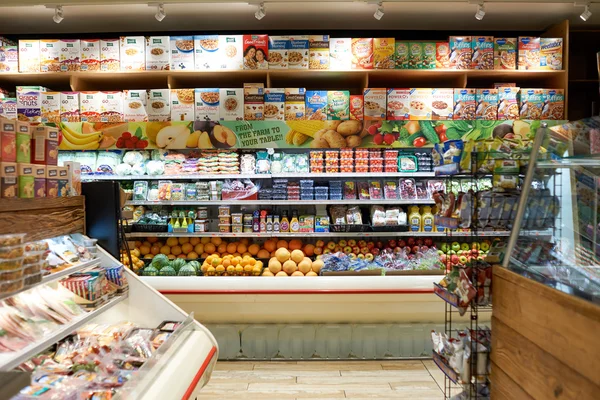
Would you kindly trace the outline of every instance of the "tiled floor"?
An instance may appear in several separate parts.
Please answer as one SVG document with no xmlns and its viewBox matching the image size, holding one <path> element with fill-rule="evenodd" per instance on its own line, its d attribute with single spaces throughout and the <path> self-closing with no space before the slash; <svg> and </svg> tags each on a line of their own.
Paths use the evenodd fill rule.
<svg viewBox="0 0 600 400">
<path fill-rule="evenodd" d="M 208 385 L 202 390 L 198 399 L 316 399 L 402 399 L 439 400 L 443 399 L 444 376 L 432 361 L 405 361 L 318 361 L 296 362 L 218 362 Z"/>
</svg>

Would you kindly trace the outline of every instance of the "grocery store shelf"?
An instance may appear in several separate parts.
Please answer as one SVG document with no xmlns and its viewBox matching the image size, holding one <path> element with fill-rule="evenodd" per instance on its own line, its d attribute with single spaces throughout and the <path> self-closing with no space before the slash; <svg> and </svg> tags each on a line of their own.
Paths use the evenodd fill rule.
<svg viewBox="0 0 600 400">
<path fill-rule="evenodd" d="M 436 177 L 435 172 L 398 172 L 397 173 L 389 172 L 378 173 L 374 172 L 361 173 L 357 172 L 349 173 L 309 173 L 311 174 L 303 173 L 279 173 L 269 174 L 273 178 L 300 178 L 307 179 L 330 178 L 383 178 L 406 177 Z"/>
<path fill-rule="evenodd" d="M 45 283 L 56 280 L 63 277 L 85 269 L 95 267 L 101 264 L 101 260 L 97 258 L 87 262 L 78 264 L 73 266 L 47 275 L 42 278 L 42 283 Z"/>
<path fill-rule="evenodd" d="M 437 232 L 432 233 L 422 232 L 322 232 L 324 233 L 314 232 L 282 233 L 235 233 L 205 232 L 183 233 L 172 233 L 162 232 L 158 233 L 152 232 L 135 232 L 131 233 L 127 233 L 126 237 L 130 238 L 145 237 L 226 237 L 239 238 L 250 237 L 255 238 L 288 237 L 309 238 L 332 237 L 410 237 L 439 237 L 446 236 L 446 234 Z"/>
<path fill-rule="evenodd" d="M 43 351 L 93 319 L 105 311 L 111 308 L 117 304 L 128 298 L 128 293 L 111 299 L 105 304 L 94 310 L 88 312 L 46 336 L 41 340 L 33 343 L 17 352 L 0 353 L 0 371 L 8 371 L 14 369 L 22 363 L 37 355 Z"/>
<path fill-rule="evenodd" d="M 209 206 L 232 205 L 260 205 L 264 206 L 281 205 L 345 205 L 349 204 L 364 205 L 403 205 L 426 204 L 436 204 L 433 200 L 429 199 L 425 200 L 362 200 L 354 199 L 352 200 L 236 200 L 192 201 L 127 201 L 125 205 L 139 206 L 137 205 L 164 206 L 175 206 L 196 205 Z"/>
</svg>

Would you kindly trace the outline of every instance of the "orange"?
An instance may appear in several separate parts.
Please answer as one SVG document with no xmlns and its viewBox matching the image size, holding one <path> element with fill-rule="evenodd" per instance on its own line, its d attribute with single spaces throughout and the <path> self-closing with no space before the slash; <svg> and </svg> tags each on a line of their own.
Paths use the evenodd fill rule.
<svg viewBox="0 0 600 400">
<path fill-rule="evenodd" d="M 139 251 L 142 255 L 146 255 L 150 253 L 150 247 L 142 245 L 139 249 Z"/>
<path fill-rule="evenodd" d="M 276 245 L 277 248 L 284 248 L 288 249 L 288 242 L 285 240 L 279 240 Z"/>
<path fill-rule="evenodd" d="M 173 260 L 177 257 L 176 256 L 172 254 L 168 254 L 167 256 L 169 260 Z"/>
<path fill-rule="evenodd" d="M 212 243 L 207 243 L 204 247 L 204 251 L 210 254 L 214 253 L 216 250 L 216 246 Z"/>
<path fill-rule="evenodd" d="M 154 237 L 149 237 L 148 236 L 147 241 L 151 243 L 156 243 L 158 240 L 158 238 Z"/>
<path fill-rule="evenodd" d="M 202 254 L 204 251 L 204 245 L 200 243 L 195 245 L 194 250 L 197 254 Z"/>
<path fill-rule="evenodd" d="M 311 244 L 307 244 L 306 246 L 305 244 L 303 251 L 306 256 L 310 256 L 309 257 L 314 255 L 314 252 L 315 246 Z"/>
<path fill-rule="evenodd" d="M 192 246 L 195 246 L 200 243 L 200 238 L 196 237 L 194 237 L 190 238 L 190 241 L 189 241 Z"/>
<path fill-rule="evenodd" d="M 141 244 L 144 246 L 146 246 L 150 248 L 152 245 L 150 242 L 146 241 L 145 241 Z"/>
<path fill-rule="evenodd" d="M 159 246 L 156 244 L 154 244 L 151 248 L 150 250 L 151 254 L 155 255 L 159 253 L 160 253 L 160 246 Z"/>
<path fill-rule="evenodd" d="M 294 239 L 289 242 L 289 250 L 294 250 L 301 249 L 302 247 L 302 243 L 301 241 L 297 239 Z"/>
<path fill-rule="evenodd" d="M 226 243 L 222 243 L 218 245 L 217 250 L 219 253 L 223 254 L 227 252 L 227 245 Z"/>
<path fill-rule="evenodd" d="M 183 253 L 187 254 L 193 251 L 194 249 L 194 247 L 189 243 L 184 243 L 181 247 Z"/>
<path fill-rule="evenodd" d="M 177 238 L 175 238 L 171 237 L 167 239 L 166 243 L 167 245 L 172 247 L 178 245 L 179 243 Z"/>
<path fill-rule="evenodd" d="M 211 239 L 210 237 L 210 242 L 216 246 L 220 245 L 223 242 L 221 238 L 219 237 L 212 237 Z"/>
<path fill-rule="evenodd" d="M 231 260 L 229 259 L 225 259 L 222 261 L 222 265 L 226 268 L 231 265 Z"/>
<path fill-rule="evenodd" d="M 142 242 L 140 241 L 135 241 L 135 246 L 136 248 L 140 248 L 142 246 Z"/>
<path fill-rule="evenodd" d="M 171 254 L 171 250 L 169 246 L 165 245 L 160 248 L 160 253 L 167 255 Z"/>
<path fill-rule="evenodd" d="M 236 244 L 235 243 L 231 243 L 227 245 L 227 252 L 231 254 L 235 253 L 237 248 Z"/>
<path fill-rule="evenodd" d="M 196 252 L 192 251 L 187 254 L 187 258 L 190 259 L 195 259 L 199 258 L 198 254 Z"/>
<path fill-rule="evenodd" d="M 176 246 L 171 247 L 171 253 L 176 256 L 182 254 L 182 250 L 180 246 L 178 245 Z"/>
<path fill-rule="evenodd" d="M 239 259 L 235 257 L 231 259 L 231 265 L 236 266 L 239 264 Z"/>
<path fill-rule="evenodd" d="M 269 253 L 275 251 L 277 247 L 277 243 L 271 240 L 267 240 L 264 244 L 263 246 L 265 250 L 269 252 Z"/>
<path fill-rule="evenodd" d="M 260 246 L 256 244 L 253 244 L 248 247 L 248 252 L 252 255 L 257 255 L 260 250 Z"/>
<path fill-rule="evenodd" d="M 179 244 L 182 245 L 186 243 L 189 243 L 190 239 L 187 237 L 180 237 L 179 239 L 178 237 Z"/>
<path fill-rule="evenodd" d="M 210 242 L 210 238 L 208 237 L 203 237 L 200 239 L 200 243 L 205 244 L 211 243 Z"/>
<path fill-rule="evenodd" d="M 265 259 L 270 257 L 270 253 L 266 250 L 264 249 L 260 249 L 256 256 L 259 258 Z"/>
<path fill-rule="evenodd" d="M 245 238 L 244 238 L 240 240 L 240 244 L 241 243 L 247 246 L 249 245 L 249 239 Z"/>
<path fill-rule="evenodd" d="M 237 252 L 242 254 L 246 252 L 247 250 L 247 246 L 241 243 L 237 246 Z"/>
<path fill-rule="evenodd" d="M 199 258 L 206 258 L 210 255 L 208 253 L 202 253 Z"/>
<path fill-rule="evenodd" d="M 187 259 L 187 255 L 185 254 L 181 254 L 176 257 L 178 258 Z"/>
</svg>

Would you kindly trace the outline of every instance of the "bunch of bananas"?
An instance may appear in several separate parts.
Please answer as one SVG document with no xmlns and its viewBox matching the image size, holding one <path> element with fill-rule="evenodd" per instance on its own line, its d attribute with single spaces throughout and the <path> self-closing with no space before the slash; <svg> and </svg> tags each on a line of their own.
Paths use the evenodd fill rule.
<svg viewBox="0 0 600 400">
<path fill-rule="evenodd" d="M 100 146 L 103 136 L 102 132 L 98 131 L 86 134 L 77 132 L 70 127 L 61 122 L 60 126 L 63 138 L 59 148 L 62 150 L 97 150 Z"/>
</svg>

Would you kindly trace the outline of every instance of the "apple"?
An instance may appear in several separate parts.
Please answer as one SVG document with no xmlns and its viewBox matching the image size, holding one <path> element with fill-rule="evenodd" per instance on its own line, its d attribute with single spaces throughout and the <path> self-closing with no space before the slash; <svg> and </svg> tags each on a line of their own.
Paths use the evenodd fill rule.
<svg viewBox="0 0 600 400">
<path fill-rule="evenodd" d="M 416 244 L 420 246 L 422 246 L 424 243 L 423 239 L 420 238 L 416 240 Z"/>
<path fill-rule="evenodd" d="M 331 249 L 328 248 L 324 250 L 323 253 L 324 254 L 329 254 L 331 253 Z"/>
<path fill-rule="evenodd" d="M 353 260 L 357 258 L 357 255 L 353 253 L 349 253 L 348 256 L 351 260 Z"/>
<path fill-rule="evenodd" d="M 398 241 L 397 245 L 400 247 L 405 247 L 406 245 L 406 241 L 402 239 Z"/>
<path fill-rule="evenodd" d="M 349 241 L 348 239 L 347 245 L 352 247 L 356 246 L 356 240 L 352 239 L 350 239 Z"/>
<path fill-rule="evenodd" d="M 324 254 L 323 253 L 323 248 L 321 247 L 315 247 L 314 249 L 314 253 L 318 255 Z"/>
<path fill-rule="evenodd" d="M 416 245 L 412 247 L 412 252 L 416 254 L 420 250 L 419 246 L 416 246 Z"/>
<path fill-rule="evenodd" d="M 325 244 L 323 240 L 317 240 L 315 244 L 315 247 L 321 247 L 321 248 L 325 247 Z"/>
<path fill-rule="evenodd" d="M 358 254 L 360 253 L 360 247 L 356 246 L 355 246 L 353 247 L 352 248 L 352 252 Z"/>
<path fill-rule="evenodd" d="M 440 262 L 443 262 L 441 263 L 446 264 L 447 258 L 448 257 L 444 254 L 441 254 L 439 258 L 440 258 Z"/>
<path fill-rule="evenodd" d="M 440 250 L 437 250 L 437 254 L 441 256 L 444 255 L 445 257 L 445 255 L 444 251 Z"/>
<path fill-rule="evenodd" d="M 365 253 L 365 260 L 368 261 L 373 261 L 374 257 L 375 256 L 371 253 L 367 253 L 366 255 Z"/>
<path fill-rule="evenodd" d="M 388 247 L 393 248 L 397 246 L 397 241 L 393 239 L 392 239 L 388 241 Z"/>
<path fill-rule="evenodd" d="M 383 243 L 381 241 L 377 241 L 375 245 L 375 247 L 379 249 L 383 249 Z"/>
<path fill-rule="evenodd" d="M 451 264 L 458 264 L 459 262 L 459 257 L 455 255 L 453 255 L 450 257 L 450 261 L 453 263 Z"/>
<path fill-rule="evenodd" d="M 348 246 L 346 246 L 343 248 L 343 252 L 347 254 L 353 253 L 352 252 L 352 247 Z"/>
<path fill-rule="evenodd" d="M 472 249 L 475 250 L 480 250 L 481 246 L 479 242 L 473 242 L 472 245 Z"/>
<path fill-rule="evenodd" d="M 480 255 L 480 256 L 477 257 L 477 260 L 484 261 L 485 259 L 485 257 Z"/>
<path fill-rule="evenodd" d="M 338 243 L 339 246 L 342 247 L 346 247 L 347 245 L 347 241 L 345 240 L 340 240 Z"/>
<path fill-rule="evenodd" d="M 480 249 L 483 251 L 488 251 L 490 248 L 490 244 L 486 241 L 485 241 L 480 244 Z"/>
<path fill-rule="evenodd" d="M 364 255 L 365 254 L 369 253 L 369 251 L 370 251 L 368 247 L 364 246 L 365 247 L 361 247 L 360 252 L 361 253 Z"/>
<path fill-rule="evenodd" d="M 449 255 L 456 255 L 456 251 L 452 250 L 450 250 L 446 253 Z"/>
<path fill-rule="evenodd" d="M 471 249 L 471 245 L 470 247 L 469 243 L 462 243 L 461 245 L 461 249 L 464 251 L 469 251 Z"/>
<path fill-rule="evenodd" d="M 432 247 L 433 245 L 433 240 L 431 238 L 427 238 L 424 240 L 424 244 L 427 246 Z"/>
<path fill-rule="evenodd" d="M 372 249 L 371 248 L 371 253 L 375 256 L 376 256 L 380 253 L 380 249 L 376 247 Z"/>
<path fill-rule="evenodd" d="M 461 247 L 460 243 L 456 242 L 453 242 L 451 246 L 451 249 L 456 252 L 460 250 L 461 248 Z"/>
<path fill-rule="evenodd" d="M 479 251 L 475 249 L 471 250 L 471 255 L 475 256 L 475 257 L 479 255 Z"/>
<path fill-rule="evenodd" d="M 370 250 L 374 248 L 375 246 L 374 242 L 370 241 L 368 243 L 367 241 L 367 246 Z"/>
<path fill-rule="evenodd" d="M 335 246 L 333 250 L 333 252 L 337 253 L 338 252 L 342 252 L 342 247 L 339 246 Z"/>
<path fill-rule="evenodd" d="M 429 247 L 425 245 L 422 245 L 421 247 L 421 251 L 423 252 L 427 252 L 425 251 L 429 250 Z"/>
<path fill-rule="evenodd" d="M 362 254 L 358 254 L 358 259 L 365 259 L 365 255 L 361 253 Z"/>
<path fill-rule="evenodd" d="M 332 241 L 329 241 L 327 244 L 327 248 L 331 250 L 335 249 L 336 245 L 336 243 Z"/>
<path fill-rule="evenodd" d="M 463 255 L 459 257 L 459 262 L 462 264 L 466 264 L 468 260 L 466 256 Z"/>
<path fill-rule="evenodd" d="M 359 241 L 358 241 L 357 245 L 360 247 L 366 247 L 367 243 L 365 240 L 361 240 Z"/>
<path fill-rule="evenodd" d="M 415 245 L 415 239 L 411 237 L 411 239 L 410 237 L 407 241 L 408 246 L 412 246 L 411 247 Z"/>
<path fill-rule="evenodd" d="M 451 248 L 448 243 L 444 242 L 438 247 L 445 253 L 449 253 L 447 252 L 452 249 Z"/>
<path fill-rule="evenodd" d="M 394 253 L 399 253 L 403 251 L 403 248 L 401 247 L 395 247 L 393 250 Z"/>
</svg>

